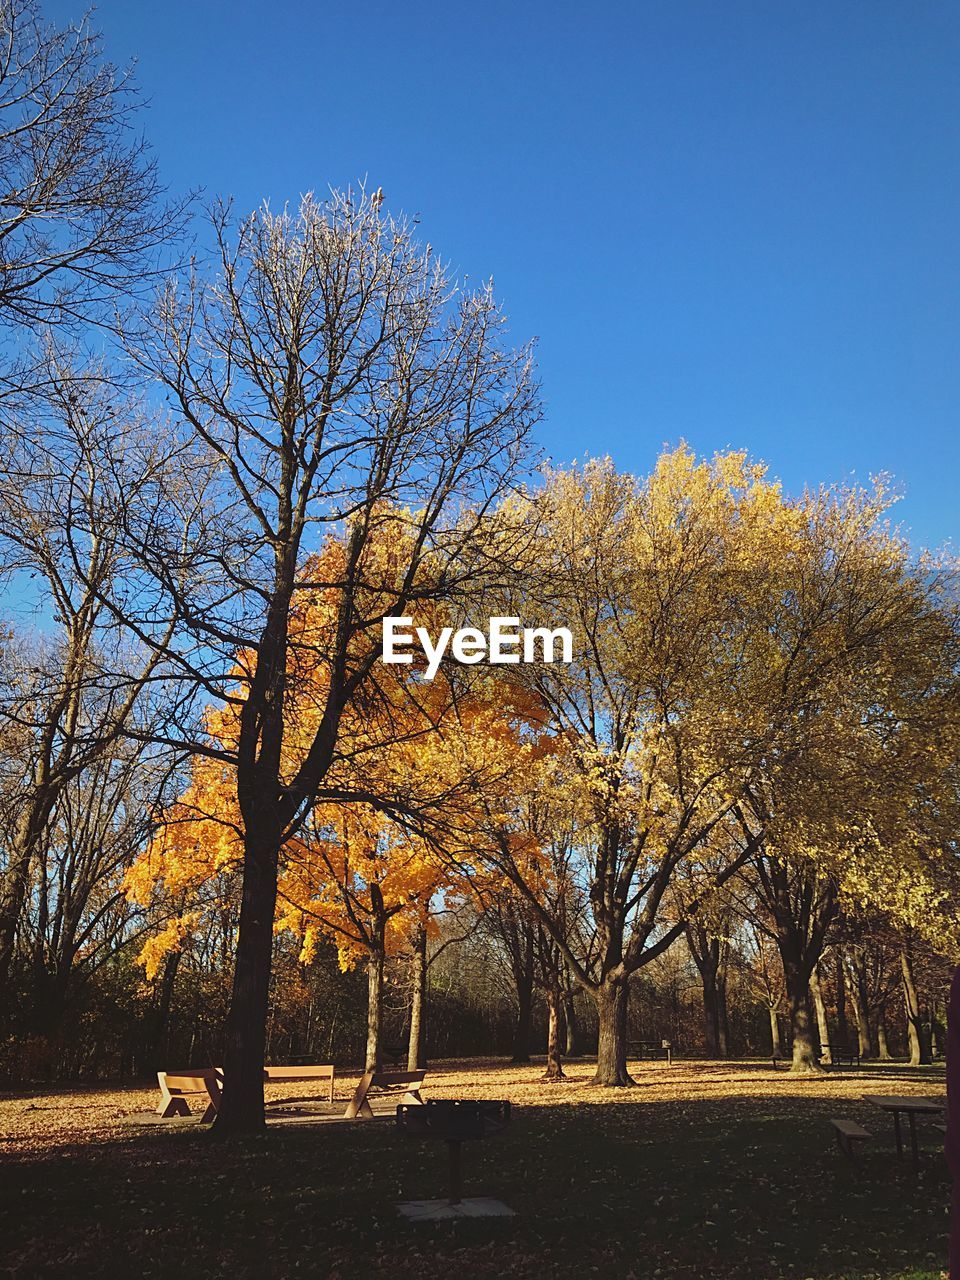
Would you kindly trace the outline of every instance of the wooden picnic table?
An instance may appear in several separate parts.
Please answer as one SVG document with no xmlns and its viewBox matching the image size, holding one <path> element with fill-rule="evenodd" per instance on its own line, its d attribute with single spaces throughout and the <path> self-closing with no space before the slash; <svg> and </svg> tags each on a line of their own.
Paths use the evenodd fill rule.
<svg viewBox="0 0 960 1280">
<path fill-rule="evenodd" d="M 900 1117 L 903 1113 L 909 1118 L 913 1169 L 918 1170 L 919 1162 L 916 1128 L 917 1114 L 938 1114 L 943 1111 L 945 1103 L 926 1096 L 910 1095 L 885 1095 L 863 1094 L 863 1100 L 893 1115 L 898 1158 L 903 1158 L 903 1144 Z"/>
</svg>

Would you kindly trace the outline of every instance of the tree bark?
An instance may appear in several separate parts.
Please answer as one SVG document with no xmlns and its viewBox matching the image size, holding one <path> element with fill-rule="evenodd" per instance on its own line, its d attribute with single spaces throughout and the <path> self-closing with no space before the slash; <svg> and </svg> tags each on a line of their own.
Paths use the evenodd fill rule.
<svg viewBox="0 0 960 1280">
<path fill-rule="evenodd" d="M 861 980 L 862 975 L 859 968 L 857 957 L 851 955 L 849 964 L 848 975 L 849 992 L 858 1036 L 858 1046 L 861 1059 L 874 1057 L 867 1010 Z"/>
<path fill-rule="evenodd" d="M 819 1070 L 816 1048 L 814 1026 L 811 1009 L 809 988 L 812 965 L 788 954 L 784 958 L 784 978 L 793 1043 L 791 1069 L 795 1073 L 808 1074 Z"/>
<path fill-rule="evenodd" d="M 367 1028 L 365 1059 L 365 1071 L 379 1070 L 381 1066 L 381 1050 L 383 1007 L 384 951 L 382 946 L 374 946 L 371 950 L 367 963 L 368 983 Z"/>
<path fill-rule="evenodd" d="M 565 1056 L 568 1058 L 580 1056 L 581 1051 L 579 1022 L 577 1017 L 574 994 L 567 981 L 565 983 L 562 996 L 565 1032 Z"/>
<path fill-rule="evenodd" d="M 884 1011 L 880 1010 L 877 1021 L 877 1034 L 878 1056 L 881 1061 L 890 1061 L 892 1056 L 889 1050 Z"/>
<path fill-rule="evenodd" d="M 425 1035 L 425 1022 L 427 979 L 427 936 L 425 927 L 421 925 L 418 929 L 414 941 L 411 980 L 412 994 L 407 1066 L 409 1071 L 422 1070 L 426 1068 Z"/>
<path fill-rule="evenodd" d="M 780 1032 L 779 1015 L 776 1006 L 768 1006 L 771 1034 L 771 1049 L 772 1057 L 782 1057 L 783 1053 L 782 1042 Z"/>
<path fill-rule="evenodd" d="M 512 1062 L 518 1064 L 529 1063 L 533 1007 L 534 977 L 534 934 L 532 928 L 528 933 L 520 959 L 521 963 L 514 966 L 515 986 L 517 1005 Z"/>
<path fill-rule="evenodd" d="M 634 1082 L 627 1069 L 627 1039 L 628 983 L 626 979 L 612 979 L 608 978 L 594 992 L 599 1022 L 597 1067 L 592 1083 L 599 1086 L 618 1087 L 633 1086 Z"/>
<path fill-rule="evenodd" d="M 562 1063 L 560 1042 L 561 994 L 559 986 L 548 985 L 545 991 L 548 1011 L 547 1061 L 546 1070 L 542 1079 L 547 1082 L 555 1082 L 565 1079 Z"/>
<path fill-rule="evenodd" d="M 701 978 L 706 1057 L 714 1059 L 727 1057 L 726 1010 L 724 947 L 722 939 L 714 935 L 699 921 L 693 920 L 688 923 L 685 933 L 689 951 L 695 963 Z"/>
<path fill-rule="evenodd" d="M 277 856 L 279 838 L 271 840 L 269 834 L 257 836 L 248 829 L 246 834 L 242 896 L 231 1002 L 227 1023 L 223 1098 L 214 1128 L 221 1133 L 255 1132 L 265 1128 L 263 1076 L 277 886 Z"/>
<path fill-rule="evenodd" d="M 838 948 L 835 958 L 835 987 L 839 1043 L 849 1050 L 849 1030 L 846 1006 L 846 989 L 842 952 Z"/>
</svg>

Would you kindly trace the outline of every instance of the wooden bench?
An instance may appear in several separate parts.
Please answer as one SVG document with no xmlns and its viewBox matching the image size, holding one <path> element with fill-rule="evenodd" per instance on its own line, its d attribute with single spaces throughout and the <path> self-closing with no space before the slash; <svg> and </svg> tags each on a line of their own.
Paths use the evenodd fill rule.
<svg viewBox="0 0 960 1280">
<path fill-rule="evenodd" d="M 203 1096 L 206 1100 L 206 1106 L 200 1123 L 211 1123 L 217 1114 L 221 1097 L 222 1071 L 219 1067 L 175 1072 L 158 1071 L 157 1075 L 161 1093 L 161 1100 L 155 1113 L 162 1118 L 192 1115 L 187 1098 L 193 1096 Z"/>
<path fill-rule="evenodd" d="M 162 1097 L 156 1113 L 163 1118 L 192 1115 L 187 1099 L 191 1096 L 206 1096 L 207 1104 L 200 1123 L 211 1123 L 218 1112 L 222 1094 L 223 1068 L 206 1068 L 175 1072 L 157 1072 Z M 264 1066 L 264 1084 L 281 1083 L 324 1082 L 327 1086 L 327 1100 L 332 1103 L 334 1099 L 334 1065 L 322 1065 Z M 301 1102 L 315 1101 L 314 1094 L 300 1097 L 265 1100 L 267 1108 Z"/>
<path fill-rule="evenodd" d="M 331 1104 L 334 1100 L 334 1081 L 335 1069 L 332 1064 L 312 1065 L 271 1065 L 264 1068 L 264 1083 L 288 1083 L 325 1082 L 327 1086 L 327 1099 Z M 266 1100 L 266 1106 L 272 1107 L 304 1102 L 316 1101 L 314 1094 L 298 1097 Z"/>
<path fill-rule="evenodd" d="M 853 1050 L 844 1045 L 828 1044 L 825 1048 L 830 1057 L 830 1065 L 839 1066 L 845 1062 L 852 1067 L 860 1068 L 861 1062 L 859 1050 Z M 820 1055 L 821 1062 L 826 1055 L 822 1048 Z"/>
<path fill-rule="evenodd" d="M 835 1118 L 830 1121 L 835 1131 L 835 1137 L 838 1145 L 845 1154 L 852 1158 L 854 1154 L 854 1143 L 871 1139 L 872 1134 L 856 1122 Z"/>
<path fill-rule="evenodd" d="M 377 1094 L 402 1095 L 400 1101 L 407 1104 L 424 1104 L 420 1091 L 426 1074 L 424 1070 L 412 1072 L 390 1071 L 381 1071 L 365 1072 L 344 1111 L 344 1119 L 354 1119 L 360 1117 L 371 1118 L 374 1114 L 367 1097 L 372 1091 Z"/>
<path fill-rule="evenodd" d="M 672 1042 L 663 1039 L 659 1042 L 633 1042 L 628 1045 L 628 1057 L 643 1062 L 645 1055 L 652 1059 L 659 1054 L 663 1054 L 664 1060 L 669 1066 L 672 1062 Z"/>
</svg>

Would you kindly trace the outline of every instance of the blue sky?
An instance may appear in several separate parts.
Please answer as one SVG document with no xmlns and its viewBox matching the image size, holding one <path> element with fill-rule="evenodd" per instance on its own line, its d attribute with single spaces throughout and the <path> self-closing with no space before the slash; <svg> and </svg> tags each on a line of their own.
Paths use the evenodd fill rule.
<svg viewBox="0 0 960 1280">
<path fill-rule="evenodd" d="M 667 0 L 619 4 L 414 2 L 339 4 L 101 0 L 95 16 L 115 61 L 137 56 L 139 81 L 152 102 L 143 122 L 169 186 L 234 196 L 242 210 L 368 176 L 392 209 L 420 215 L 423 235 L 465 274 L 494 278 L 517 341 L 536 335 L 547 416 L 539 440 L 556 461 L 608 451 L 623 468 L 646 472 L 662 444 L 685 438 L 701 452 L 738 445 L 767 460 L 788 487 L 892 471 L 908 495 L 897 511 L 918 544 L 937 544 L 960 535 L 954 498 L 960 455 L 960 8 L 950 0 L 754 0 Z M 57 20 L 78 15 L 81 6 L 52 0 L 43 8 Z"/>
</svg>

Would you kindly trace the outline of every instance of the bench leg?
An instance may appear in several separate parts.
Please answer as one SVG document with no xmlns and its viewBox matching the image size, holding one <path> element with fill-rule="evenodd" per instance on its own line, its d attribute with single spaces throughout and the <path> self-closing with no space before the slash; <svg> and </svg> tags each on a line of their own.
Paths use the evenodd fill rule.
<svg viewBox="0 0 960 1280">
<path fill-rule="evenodd" d="M 162 1118 L 180 1117 L 192 1115 L 186 1099 L 179 1097 L 173 1097 L 168 1095 L 167 1099 L 159 1104 L 155 1113 Z"/>
</svg>

